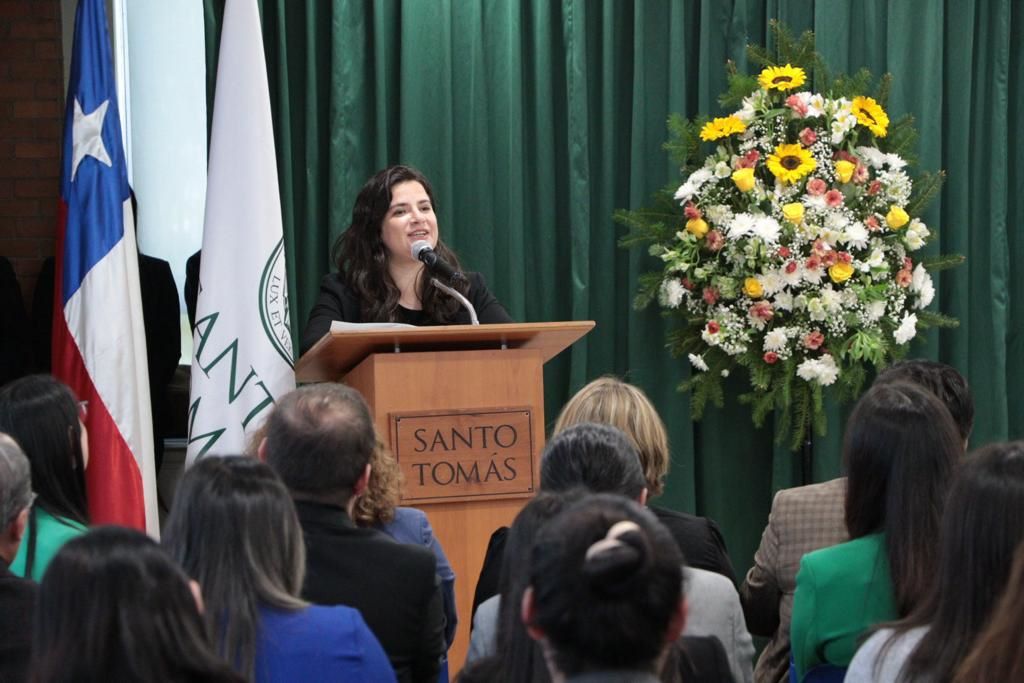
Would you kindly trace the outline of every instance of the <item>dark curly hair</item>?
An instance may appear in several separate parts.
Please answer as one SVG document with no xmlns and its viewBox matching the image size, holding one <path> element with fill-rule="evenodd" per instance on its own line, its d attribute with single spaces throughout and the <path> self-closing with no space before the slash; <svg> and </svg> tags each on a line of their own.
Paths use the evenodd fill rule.
<svg viewBox="0 0 1024 683">
<path fill-rule="evenodd" d="M 400 292 L 388 272 L 388 255 L 381 236 L 382 222 L 390 206 L 392 188 L 400 183 L 414 181 L 422 185 L 436 211 L 436 202 L 431 184 L 421 172 L 409 166 L 395 165 L 381 170 L 368 180 L 359 193 L 353 206 L 351 222 L 347 230 L 338 237 L 332 249 L 332 257 L 346 285 L 362 302 L 361 317 L 366 322 L 396 321 L 399 306 Z M 421 273 L 417 286 L 425 315 L 429 321 L 440 324 L 451 323 L 459 309 L 459 303 L 451 297 L 428 285 L 425 274 Z M 439 238 L 434 252 L 460 271 L 458 258 Z M 464 280 L 450 284 L 465 295 L 469 286 Z"/>
</svg>

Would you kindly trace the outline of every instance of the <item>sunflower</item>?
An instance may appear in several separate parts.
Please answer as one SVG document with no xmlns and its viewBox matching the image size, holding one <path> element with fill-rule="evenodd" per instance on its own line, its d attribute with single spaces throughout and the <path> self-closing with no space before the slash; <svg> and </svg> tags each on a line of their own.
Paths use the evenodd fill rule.
<svg viewBox="0 0 1024 683">
<path fill-rule="evenodd" d="M 705 141 L 711 141 L 745 131 L 746 127 L 744 122 L 734 115 L 730 115 L 732 116 L 716 118 L 704 125 L 700 133 L 701 139 Z"/>
<path fill-rule="evenodd" d="M 887 128 L 889 123 L 889 119 L 886 113 L 882 108 L 873 98 L 861 96 L 853 98 L 852 107 L 852 111 L 860 124 L 870 129 L 872 133 L 879 137 L 885 137 L 887 133 Z"/>
<path fill-rule="evenodd" d="M 773 89 L 781 91 L 785 91 L 794 89 L 804 84 L 806 80 L 806 75 L 804 69 L 786 64 L 785 66 L 779 67 L 769 67 L 763 70 L 758 77 L 758 81 L 762 88 L 769 90 Z"/>
<path fill-rule="evenodd" d="M 769 170 L 782 182 L 792 184 L 816 169 L 816 162 L 810 152 L 799 144 L 780 144 L 767 158 L 766 164 Z"/>
</svg>

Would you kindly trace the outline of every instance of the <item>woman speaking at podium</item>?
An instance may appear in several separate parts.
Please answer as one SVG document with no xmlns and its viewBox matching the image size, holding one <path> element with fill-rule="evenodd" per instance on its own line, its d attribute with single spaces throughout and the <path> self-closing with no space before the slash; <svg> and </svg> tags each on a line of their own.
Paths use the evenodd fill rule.
<svg viewBox="0 0 1024 683">
<path fill-rule="evenodd" d="M 398 165 L 383 169 L 367 181 L 356 198 L 349 228 L 339 236 L 331 251 L 339 272 L 326 275 L 321 282 L 319 294 L 302 335 L 302 353 L 307 350 L 329 331 L 333 320 L 357 323 L 393 322 L 417 325 L 470 324 L 470 314 L 457 299 L 430 282 L 435 278 L 465 296 L 475 309 L 480 323 L 507 323 L 512 321 L 505 309 L 488 290 L 482 277 L 475 273 L 462 274 L 457 257 L 439 238 L 433 191 L 428 179 L 415 168 Z"/>
</svg>

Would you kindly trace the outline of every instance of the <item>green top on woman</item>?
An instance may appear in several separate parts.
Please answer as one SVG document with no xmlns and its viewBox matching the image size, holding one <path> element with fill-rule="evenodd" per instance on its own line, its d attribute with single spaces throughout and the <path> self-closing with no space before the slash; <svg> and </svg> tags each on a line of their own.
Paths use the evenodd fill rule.
<svg viewBox="0 0 1024 683">
<path fill-rule="evenodd" d="M 12 573 L 21 577 L 40 581 L 47 567 L 54 556 L 66 542 L 85 533 L 88 529 L 79 523 L 65 518 L 55 517 L 39 506 L 32 508 L 32 513 L 36 518 L 36 530 L 37 538 L 34 551 L 35 556 L 31 578 L 24 576 L 31 532 L 31 522 L 27 527 L 17 554 L 9 569 Z"/>
<path fill-rule="evenodd" d="M 791 624 L 791 644 L 794 664 L 800 680 L 814 666 L 825 663 L 847 667 L 865 633 L 873 625 L 898 618 L 883 533 L 866 536 L 806 554 L 802 559 L 797 577 Z"/>
</svg>

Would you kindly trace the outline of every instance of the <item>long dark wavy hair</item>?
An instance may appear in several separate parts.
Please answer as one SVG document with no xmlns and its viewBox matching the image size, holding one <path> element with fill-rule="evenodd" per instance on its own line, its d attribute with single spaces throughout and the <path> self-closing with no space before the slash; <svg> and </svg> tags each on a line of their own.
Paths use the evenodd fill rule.
<svg viewBox="0 0 1024 683">
<path fill-rule="evenodd" d="M 1001 593 L 1008 583 L 1015 550 L 1024 540 L 1024 441 L 989 445 L 968 456 L 952 489 L 943 515 L 936 571 L 938 578 L 926 600 L 905 619 L 891 625 L 897 635 L 923 625 L 929 628 L 904 665 L 900 679 L 908 681 L 945 681 L 950 679 L 991 617 Z M 894 642 L 891 638 L 878 660 L 880 664 L 890 644 Z M 1014 680 L 1007 678 L 992 678 L 986 680 Z"/>
<path fill-rule="evenodd" d="M 242 679 L 214 651 L 189 584 L 189 578 L 153 540 L 136 530 L 112 526 L 99 527 L 66 543 L 52 560 L 41 582 L 34 621 L 32 681 L 36 683 L 95 682 L 102 681 L 192 683 L 241 683 Z"/>
<path fill-rule="evenodd" d="M 388 254 L 381 236 L 382 222 L 390 206 L 393 187 L 404 182 L 415 181 L 423 186 L 436 213 L 437 206 L 431 184 L 421 172 L 409 166 L 395 165 L 381 170 L 368 180 L 359 193 L 353 207 L 350 226 L 338 237 L 332 249 L 332 257 L 346 285 L 361 300 L 361 314 L 363 322 L 388 322 L 396 320 L 399 306 L 400 291 L 388 272 Z M 423 270 L 417 284 L 423 311 L 429 321 L 439 324 L 450 323 L 460 308 L 456 300 L 432 287 Z M 434 251 L 459 271 L 458 259 L 439 237 Z M 468 290 L 468 283 L 463 280 L 449 284 L 465 295 Z"/>
<path fill-rule="evenodd" d="M 884 531 L 886 555 L 889 561 L 895 602 L 899 617 L 904 617 L 919 604 L 932 586 L 938 555 L 938 537 L 941 515 L 962 449 L 962 440 L 949 411 L 930 391 L 910 383 L 895 382 L 873 385 L 858 402 L 848 421 L 844 442 L 843 457 L 848 476 L 845 518 L 850 537 L 854 539 Z"/>
<path fill-rule="evenodd" d="M 4 386 L 0 391 L 0 429 L 18 442 L 30 463 L 33 488 L 37 496 L 29 522 L 25 575 L 31 578 L 35 559 L 36 521 L 35 507 L 41 508 L 55 517 L 85 525 L 89 524 L 84 469 L 84 457 L 81 445 L 82 434 L 77 399 L 67 386 L 51 376 L 42 374 L 23 377 Z"/>
</svg>

